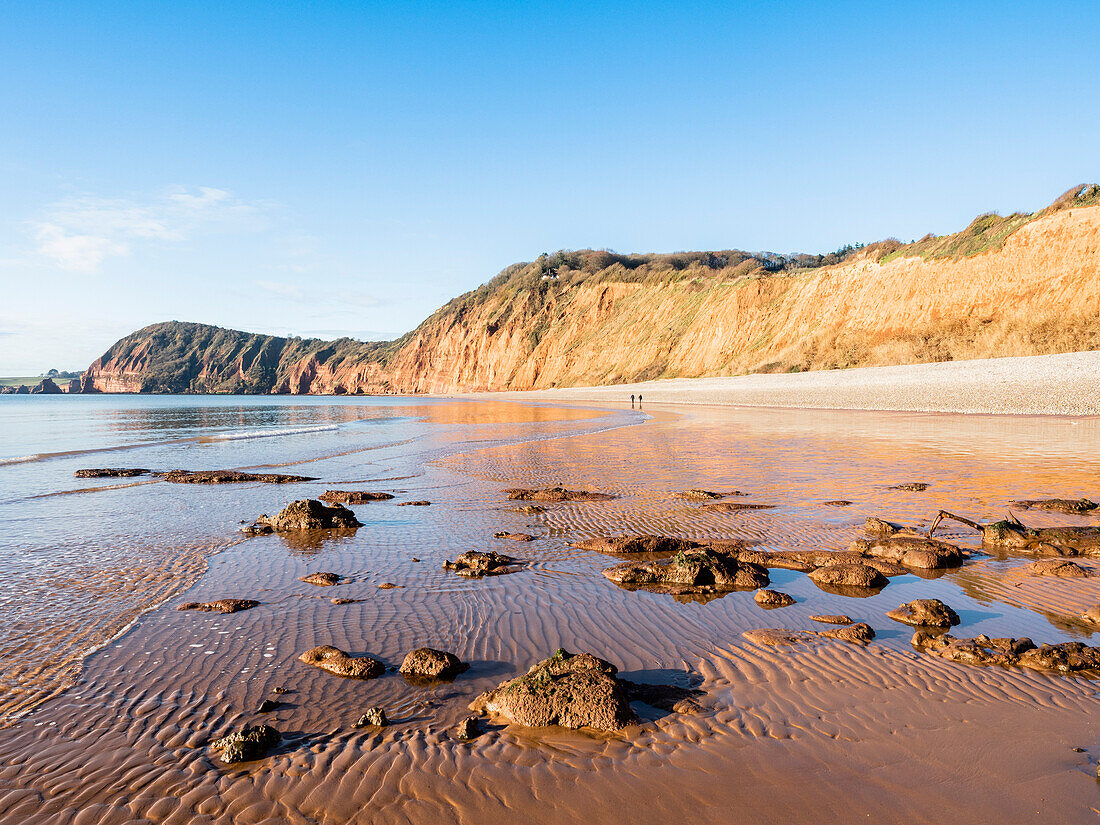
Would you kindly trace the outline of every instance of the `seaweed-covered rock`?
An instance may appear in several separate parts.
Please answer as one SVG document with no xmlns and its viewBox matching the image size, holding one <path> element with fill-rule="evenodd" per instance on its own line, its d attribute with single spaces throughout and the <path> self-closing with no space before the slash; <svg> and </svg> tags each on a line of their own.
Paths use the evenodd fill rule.
<svg viewBox="0 0 1100 825">
<path fill-rule="evenodd" d="M 1027 565 L 1026 570 L 1030 576 L 1044 576 L 1064 578 L 1086 578 L 1092 575 L 1090 571 L 1071 561 L 1058 558 L 1046 558 L 1037 560 Z"/>
<path fill-rule="evenodd" d="M 666 553 L 670 554 L 694 549 L 703 545 L 690 540 L 654 535 L 638 535 L 634 536 L 615 536 L 591 538 L 571 544 L 575 548 L 615 555 L 623 555 L 647 553 Z"/>
<path fill-rule="evenodd" d="M 891 486 L 887 489 L 902 491 L 921 492 L 926 490 L 931 486 L 929 483 L 921 482 L 908 482 Z"/>
<path fill-rule="evenodd" d="M 603 571 L 605 577 L 618 584 L 656 587 L 660 588 L 674 586 L 683 594 L 692 590 L 699 592 L 727 591 L 740 588 L 751 589 L 765 586 L 770 582 L 766 569 L 752 563 L 740 561 L 733 556 L 717 553 L 707 548 L 679 552 L 670 559 L 654 561 L 630 562 L 614 566 Z"/>
<path fill-rule="evenodd" d="M 824 566 L 811 571 L 808 575 L 816 584 L 837 587 L 865 588 L 870 589 L 884 587 L 888 582 L 887 578 L 875 568 L 865 564 L 840 563 Z"/>
<path fill-rule="evenodd" d="M 362 679 L 371 679 L 382 675 L 386 669 L 380 661 L 368 656 L 361 656 L 355 657 L 332 646 L 324 645 L 309 650 L 299 656 L 299 660 L 303 662 L 342 677 Z"/>
<path fill-rule="evenodd" d="M 960 618 L 954 610 L 940 600 L 935 598 L 914 600 L 887 612 L 887 616 L 893 620 L 913 626 L 945 628 L 960 624 Z"/>
<path fill-rule="evenodd" d="M 954 545 L 939 540 L 907 535 L 896 535 L 891 537 L 872 540 L 857 540 L 850 545 L 849 551 L 862 553 L 868 556 L 894 562 L 911 568 L 922 569 L 942 569 L 961 565 L 964 558 L 962 551 Z"/>
<path fill-rule="evenodd" d="M 788 606 L 795 603 L 795 599 L 788 594 L 782 592 L 769 589 L 759 589 L 754 595 L 754 601 L 760 606 L 764 608 L 775 608 Z"/>
<path fill-rule="evenodd" d="M 320 500 L 328 503 L 359 504 L 376 501 L 390 500 L 394 498 L 393 494 L 382 492 L 329 490 L 319 496 Z"/>
<path fill-rule="evenodd" d="M 466 551 L 458 556 L 454 561 L 445 561 L 444 568 L 455 572 L 459 575 L 476 578 L 488 575 L 499 575 L 514 572 L 518 559 L 494 552 Z"/>
<path fill-rule="evenodd" d="M 535 540 L 535 536 L 523 533 L 513 533 L 505 531 L 499 531 L 494 534 L 494 538 L 527 542 Z"/>
<path fill-rule="evenodd" d="M 407 653 L 399 669 L 401 673 L 409 679 L 418 680 L 435 680 L 452 679 L 469 668 L 468 664 L 462 662 L 458 657 L 451 653 L 426 647 L 422 647 Z"/>
<path fill-rule="evenodd" d="M 698 501 L 717 500 L 728 497 L 748 495 L 739 491 L 719 492 L 696 488 L 688 490 L 679 492 L 673 494 L 673 498 Z"/>
<path fill-rule="evenodd" d="M 224 599 L 211 602 L 203 603 L 190 602 L 180 605 L 176 610 L 195 610 L 207 612 L 232 613 L 250 609 L 260 605 L 258 601 L 247 599 Z"/>
<path fill-rule="evenodd" d="M 259 474 L 233 470 L 220 470 L 198 471 L 174 470 L 163 474 L 163 480 L 173 483 L 208 484 L 241 483 L 266 483 L 277 484 L 296 483 L 316 480 L 315 477 L 267 473 Z"/>
<path fill-rule="evenodd" d="M 517 500 L 543 502 L 583 501 L 609 500 L 615 498 L 613 494 L 589 491 L 572 491 L 559 486 L 541 489 L 517 488 L 509 488 L 504 491 L 510 500 Z"/>
<path fill-rule="evenodd" d="M 85 469 L 79 469 L 73 473 L 76 478 L 133 477 L 150 474 L 152 470 L 143 468 L 89 468 Z"/>
<path fill-rule="evenodd" d="M 340 504 L 328 506 L 313 498 L 291 502 L 273 518 L 262 514 L 257 520 L 257 524 L 269 526 L 276 531 L 290 531 L 316 529 L 355 528 L 362 526 L 352 511 Z"/>
<path fill-rule="evenodd" d="M 376 706 L 367 709 L 358 719 L 355 724 L 356 728 L 371 726 L 378 727 L 383 727 L 388 726 L 389 721 L 384 709 Z"/>
<path fill-rule="evenodd" d="M 334 586 L 339 584 L 343 578 L 340 575 L 332 572 L 315 572 L 299 578 L 300 581 L 322 587 Z"/>
<path fill-rule="evenodd" d="M 1073 500 L 1063 499 L 1023 500 L 1010 502 L 1012 506 L 1022 509 L 1035 509 L 1053 511 L 1073 515 L 1082 515 L 1091 513 L 1100 508 L 1100 504 L 1085 498 Z"/>
<path fill-rule="evenodd" d="M 586 728 L 614 732 L 637 722 L 637 718 L 630 706 L 624 685 L 616 678 L 617 668 L 606 661 L 587 653 L 573 654 L 561 649 L 551 657 L 533 666 L 524 676 L 504 682 L 495 689 L 484 693 L 471 704 L 471 710 L 503 716 L 513 723 L 529 727 L 560 726 L 573 729 Z"/>
<path fill-rule="evenodd" d="M 537 514 L 546 512 L 546 508 L 539 505 L 524 505 L 508 508 L 507 509 L 511 512 L 530 514 Z"/>
<path fill-rule="evenodd" d="M 1062 674 L 1100 672 L 1100 648 L 1091 647 L 1079 642 L 1066 642 L 1058 644 L 1037 646 L 1028 638 L 993 638 L 983 635 L 972 638 L 958 639 L 948 634 L 938 636 L 918 629 L 912 640 L 913 647 L 924 652 L 954 661 L 969 664 L 1013 666 Z"/>
<path fill-rule="evenodd" d="M 725 512 L 734 512 L 748 510 L 759 510 L 774 509 L 776 505 L 738 502 L 715 501 L 701 505 L 699 509 L 708 511 Z"/>
<path fill-rule="evenodd" d="M 279 731 L 269 725 L 249 725 L 238 731 L 211 742 L 209 747 L 219 752 L 222 761 L 229 764 L 259 759 L 280 742 L 281 738 Z"/>
<path fill-rule="evenodd" d="M 411 501 L 401 502 L 396 505 L 399 506 L 404 507 L 407 506 L 430 506 L 432 502 L 425 500 L 413 500 Z"/>
</svg>

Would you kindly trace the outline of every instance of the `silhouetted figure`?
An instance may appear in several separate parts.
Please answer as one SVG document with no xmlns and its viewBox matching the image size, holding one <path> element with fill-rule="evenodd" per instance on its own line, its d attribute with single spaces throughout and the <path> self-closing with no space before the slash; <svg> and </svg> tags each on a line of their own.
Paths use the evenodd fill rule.
<svg viewBox="0 0 1100 825">
<path fill-rule="evenodd" d="M 638 393 L 638 404 L 639 408 L 641 407 L 642 403 L 642 395 Z"/>
<path fill-rule="evenodd" d="M 633 394 L 630 395 L 632 409 L 634 408 L 635 404 L 635 398 Z"/>
</svg>

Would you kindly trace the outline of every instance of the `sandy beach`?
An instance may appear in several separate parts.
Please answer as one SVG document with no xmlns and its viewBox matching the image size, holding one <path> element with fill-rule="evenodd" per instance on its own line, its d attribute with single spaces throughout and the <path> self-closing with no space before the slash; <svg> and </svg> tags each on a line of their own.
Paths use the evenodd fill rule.
<svg viewBox="0 0 1100 825">
<path fill-rule="evenodd" d="M 162 523 L 186 524 L 193 541 L 219 543 L 165 603 L 140 613 L 132 628 L 83 661 L 72 685 L 0 731 L 0 821 L 14 823 L 619 822 L 969 822 L 1086 822 L 1096 807 L 1096 683 L 1085 677 L 947 661 L 912 648 L 914 629 L 885 615 L 913 599 L 939 598 L 959 614 L 956 636 L 1031 637 L 1035 642 L 1098 641 L 1097 629 L 1078 617 L 1100 599 L 1100 577 L 1066 579 L 1031 576 L 1025 554 L 983 553 L 974 533 L 958 523 L 936 532 L 972 554 L 959 568 L 895 572 L 887 585 L 854 594 L 833 592 L 796 569 L 769 569 L 769 586 L 794 598 L 791 606 L 764 611 L 749 590 L 678 594 L 617 585 L 602 574 L 625 559 L 574 546 L 587 538 L 654 533 L 701 542 L 741 540 L 753 551 L 845 551 L 872 515 L 924 529 L 941 507 L 988 522 L 1021 497 L 1096 497 L 1100 432 L 1092 419 L 662 405 L 651 413 L 476 402 L 410 403 L 401 416 L 423 416 L 430 429 L 401 444 L 384 435 L 350 453 L 344 428 L 283 439 L 230 441 L 241 463 L 316 476 L 319 481 L 283 486 L 68 481 L 72 492 L 40 501 L 87 502 L 122 530 L 158 537 Z M 517 726 L 491 716 L 472 740 L 454 734 L 473 700 L 561 648 L 602 656 L 633 682 L 698 689 L 699 710 L 681 713 L 634 701 L 639 722 L 615 734 Z M 388 491 L 396 498 L 353 506 L 363 528 L 241 537 L 238 522 L 330 488 Z M 211 747 L 212 740 L 257 722 L 278 728 L 283 740 L 262 759 L 226 766 Z M 470 667 L 451 681 L 424 686 L 394 672 L 408 651 L 426 645 L 453 653 Z M 376 658 L 388 669 L 378 679 L 345 679 L 298 660 L 318 644 Z M 468 549 L 508 553 L 521 563 L 514 573 L 468 580 L 443 567 Z M 555 486 L 608 493 L 608 500 L 546 503 L 533 512 L 518 512 L 504 489 Z M 829 628 L 809 617 L 845 613 L 875 632 L 869 645 L 808 635 Z M 721 512 L 676 494 L 697 487 L 746 493 L 731 500 L 771 508 Z M 229 615 L 176 610 L 181 604 L 226 598 L 254 599 L 259 606 Z M 1097 525 L 1097 516 L 1028 511 L 1024 520 L 1041 525 Z M 804 635 L 793 645 L 770 647 L 742 634 L 766 627 Z M 354 722 L 373 705 L 386 709 L 388 728 L 356 728 Z M 299 579 L 322 569 L 342 576 L 336 587 L 316 587 Z M 85 598 L 79 579 L 57 579 L 72 600 Z M 499 532 L 531 534 L 530 543 L 494 537 Z M 1078 558 L 1082 570 L 1100 574 L 1095 558 Z M 265 698 L 279 701 L 269 713 L 257 710 Z M 222 446 L 202 444 L 210 462 Z M 59 473 L 39 484 L 64 486 Z"/>
<path fill-rule="evenodd" d="M 612 386 L 544 390 L 533 392 L 492 394 L 499 397 L 575 401 L 623 402 L 633 393 L 653 402 L 774 407 L 920 411 L 936 412 L 1087 416 L 1100 414 L 1100 351 L 1061 354 L 780 374 L 766 374 L 719 378 L 673 379 Z"/>
</svg>

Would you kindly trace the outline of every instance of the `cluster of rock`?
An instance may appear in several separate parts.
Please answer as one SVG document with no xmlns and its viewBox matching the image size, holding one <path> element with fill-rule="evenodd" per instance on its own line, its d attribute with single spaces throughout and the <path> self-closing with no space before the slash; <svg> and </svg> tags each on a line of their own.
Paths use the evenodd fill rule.
<svg viewBox="0 0 1100 825">
<path fill-rule="evenodd" d="M 211 742 L 209 747 L 220 753 L 221 760 L 228 764 L 258 759 L 266 755 L 268 751 L 279 743 L 282 737 L 279 731 L 267 725 L 249 725 L 238 731 Z"/>
<path fill-rule="evenodd" d="M 74 472 L 74 477 L 79 478 L 130 477 L 135 477 L 149 474 L 153 471 L 143 468 L 88 468 L 84 469 L 79 469 Z"/>
<path fill-rule="evenodd" d="M 260 474 L 234 470 L 205 470 L 201 471 L 173 470 L 163 474 L 163 480 L 173 483 L 207 484 L 244 483 L 256 482 L 261 483 L 280 484 L 304 482 L 318 480 L 314 477 L 267 473 Z"/>
<path fill-rule="evenodd" d="M 253 608 L 259 606 L 260 602 L 249 599 L 234 599 L 230 598 L 205 603 L 191 602 L 182 604 L 176 609 L 181 611 L 194 610 L 206 612 L 233 613 Z"/>
<path fill-rule="evenodd" d="M 1100 556 L 1100 526 L 1068 526 L 1037 528 L 1027 526 L 1014 517 L 987 524 L 982 523 L 941 510 L 936 517 L 929 531 L 930 537 L 943 519 L 955 520 L 978 531 L 981 535 L 983 547 L 1000 550 L 1007 550 L 1038 555 L 1069 556 Z"/>
<path fill-rule="evenodd" d="M 969 664 L 1013 666 L 1065 674 L 1100 671 L 1100 648 L 1088 646 L 1080 642 L 1068 642 L 1038 646 L 1028 638 L 991 638 L 983 634 L 973 638 L 956 638 L 948 634 L 937 635 L 919 629 L 912 639 L 913 648 L 949 660 Z"/>
<path fill-rule="evenodd" d="M 618 584 L 665 589 L 675 595 L 691 593 L 711 593 L 741 589 L 755 589 L 769 584 L 768 570 L 759 565 L 739 560 L 735 555 L 715 552 L 708 547 L 679 551 L 670 559 L 625 563 L 603 570 L 604 576 Z"/>
<path fill-rule="evenodd" d="M 793 630 L 774 628 L 755 629 L 743 632 L 742 636 L 754 644 L 773 647 L 792 646 L 821 638 L 836 639 L 860 645 L 867 644 L 875 638 L 875 632 L 868 624 L 861 622 L 823 631 Z"/>
<path fill-rule="evenodd" d="M 395 497 L 393 494 L 382 492 L 358 491 L 329 490 L 319 496 L 319 500 L 330 503 L 351 504 L 360 504 L 375 501 L 391 500 Z"/>
<path fill-rule="evenodd" d="M 454 561 L 448 561 L 444 562 L 444 568 L 466 577 L 477 578 L 489 575 L 501 575 L 516 571 L 519 560 L 510 556 L 494 552 L 466 551 L 458 556 Z"/>
<path fill-rule="evenodd" d="M 539 489 L 525 488 L 509 488 L 504 491 L 510 500 L 517 500 L 543 502 L 591 501 L 609 500 L 616 497 L 611 494 L 600 492 L 568 490 L 560 486 Z"/>
</svg>

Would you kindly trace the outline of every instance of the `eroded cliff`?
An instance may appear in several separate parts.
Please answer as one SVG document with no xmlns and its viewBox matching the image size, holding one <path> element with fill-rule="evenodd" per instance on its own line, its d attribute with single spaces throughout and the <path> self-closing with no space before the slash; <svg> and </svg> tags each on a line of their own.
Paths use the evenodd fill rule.
<svg viewBox="0 0 1100 825">
<path fill-rule="evenodd" d="M 153 325 L 121 339 L 85 372 L 80 386 L 84 392 L 433 393 L 604 384 L 668 377 L 690 377 L 1100 350 L 1100 187 L 1076 187 L 1046 209 L 1030 215 L 982 216 L 961 233 L 904 245 L 891 241 L 851 252 L 838 263 L 802 258 L 781 260 L 732 252 L 655 256 L 622 256 L 592 251 L 565 253 L 510 267 L 490 283 L 447 304 L 415 330 L 395 342 L 326 341 L 278 338 L 177 321 Z"/>
</svg>

